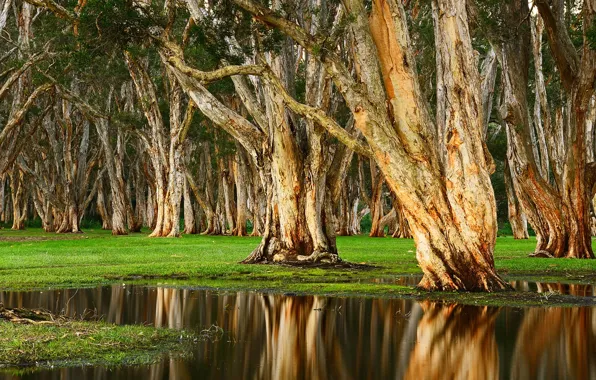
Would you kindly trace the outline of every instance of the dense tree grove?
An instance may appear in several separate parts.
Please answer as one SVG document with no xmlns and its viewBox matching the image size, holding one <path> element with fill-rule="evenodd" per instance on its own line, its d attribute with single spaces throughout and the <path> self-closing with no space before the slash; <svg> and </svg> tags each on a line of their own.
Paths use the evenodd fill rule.
<svg viewBox="0 0 596 380">
<path fill-rule="evenodd" d="M 221 234 L 262 236 L 261 242 L 244 262 L 335 263 L 341 261 L 335 236 L 361 234 L 364 218 L 370 221 L 370 237 L 414 238 L 418 262 L 425 275 L 418 287 L 430 290 L 496 291 L 510 288 L 495 272 L 493 254 L 499 225 L 507 224 L 516 239 L 526 239 L 531 232 L 537 236 L 536 257 L 594 258 L 590 238 L 596 231 L 594 188 L 596 184 L 596 2 L 592 0 L 371 0 L 218 0 L 0 0 L 0 222 L 15 230 L 38 221 L 47 232 L 78 233 L 84 220 L 95 219 L 117 236 L 149 228 L 151 237 L 178 237 L 182 234 Z"/>
</svg>

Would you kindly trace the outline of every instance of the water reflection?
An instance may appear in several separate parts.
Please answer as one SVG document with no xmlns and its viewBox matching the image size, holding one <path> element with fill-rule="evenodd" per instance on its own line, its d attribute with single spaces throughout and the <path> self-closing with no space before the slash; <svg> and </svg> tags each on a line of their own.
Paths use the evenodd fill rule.
<svg viewBox="0 0 596 380">
<path fill-rule="evenodd" d="M 73 316 L 90 315 L 86 310 L 92 310 L 108 321 L 122 324 L 145 323 L 157 326 L 201 330 L 215 324 L 227 331 L 221 341 L 198 343 L 192 360 L 165 360 L 152 366 L 111 370 L 95 367 L 48 370 L 25 376 L 4 378 L 67 379 L 120 379 L 137 378 L 160 379 L 387 379 L 430 379 L 565 378 L 596 379 L 596 314 L 592 308 L 567 308 L 519 309 L 465 306 L 394 299 L 335 298 L 312 296 L 296 297 L 248 292 L 220 293 L 207 290 L 114 286 L 91 289 L 33 292 L 0 292 L 0 302 L 11 307 L 39 307 Z"/>
<path fill-rule="evenodd" d="M 563 294 L 584 297 L 590 297 L 595 295 L 594 290 L 594 286 L 591 284 L 575 284 L 555 282 L 550 283 L 544 282 L 511 281 L 510 283 L 516 290 L 523 291 L 527 291 L 541 293 Z"/>
</svg>

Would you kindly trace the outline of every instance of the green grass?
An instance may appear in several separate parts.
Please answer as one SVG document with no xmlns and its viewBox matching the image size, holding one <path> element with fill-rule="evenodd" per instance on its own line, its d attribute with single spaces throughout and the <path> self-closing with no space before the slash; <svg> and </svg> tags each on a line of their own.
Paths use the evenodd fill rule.
<svg viewBox="0 0 596 380">
<path fill-rule="evenodd" d="M 342 258 L 350 262 L 374 265 L 371 270 L 305 269 L 274 265 L 247 265 L 239 264 L 259 243 L 259 237 L 236 237 L 187 235 L 180 239 L 148 238 L 145 233 L 113 238 L 108 231 L 88 230 L 84 234 L 68 235 L 47 234 L 37 228 L 24 231 L 0 230 L 0 244 L 0 288 L 13 290 L 55 287 L 85 287 L 122 281 L 142 283 L 160 283 L 232 289 L 251 289 L 324 294 L 389 296 L 394 295 L 431 298 L 438 296 L 418 292 L 414 288 L 390 284 L 374 284 L 373 279 L 394 278 L 398 275 L 421 274 L 415 258 L 415 249 L 412 239 L 370 238 L 365 236 L 339 237 L 337 243 Z M 497 243 L 494 260 L 498 271 L 508 279 L 548 282 L 555 281 L 590 283 L 596 280 L 596 260 L 586 260 L 528 258 L 528 254 L 534 250 L 535 240 L 518 241 L 508 237 L 499 237 Z M 452 297 L 444 294 L 437 297 L 446 299 Z"/>
<path fill-rule="evenodd" d="M 196 337 L 183 331 L 142 326 L 118 326 L 101 322 L 66 321 L 53 325 L 16 324 L 0 320 L 0 367 L 17 371 L 36 369 L 53 366 L 103 365 L 111 367 L 123 365 L 137 365 L 154 363 L 165 356 L 174 357 L 185 356 Z"/>
</svg>

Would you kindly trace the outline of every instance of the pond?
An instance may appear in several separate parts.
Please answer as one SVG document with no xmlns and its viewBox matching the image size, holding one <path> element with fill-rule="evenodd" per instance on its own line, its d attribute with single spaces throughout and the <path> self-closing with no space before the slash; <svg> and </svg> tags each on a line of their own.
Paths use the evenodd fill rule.
<svg viewBox="0 0 596 380">
<path fill-rule="evenodd" d="M 510 379 L 549 378 L 596 379 L 596 309 L 587 307 L 561 308 L 536 308 L 480 307 L 401 299 L 345 298 L 267 294 L 252 292 L 221 292 L 202 289 L 130 286 L 120 285 L 88 289 L 23 292 L 0 292 L 0 301 L 8 307 L 42 308 L 75 317 L 98 315 L 107 321 L 119 324 L 142 324 L 200 331 L 215 325 L 226 331 L 218 340 L 197 343 L 192 359 L 163 361 L 149 366 L 108 369 L 101 367 L 82 367 L 46 370 L 19 377 L 0 373 L 0 378 L 13 379 L 329 379 L 438 379 L 448 378 L 475 379 Z"/>
</svg>

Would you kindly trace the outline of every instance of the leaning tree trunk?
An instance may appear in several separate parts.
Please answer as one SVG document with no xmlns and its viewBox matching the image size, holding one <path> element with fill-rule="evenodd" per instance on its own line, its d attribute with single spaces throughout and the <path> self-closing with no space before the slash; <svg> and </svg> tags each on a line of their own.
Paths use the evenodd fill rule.
<svg viewBox="0 0 596 380">
<path fill-rule="evenodd" d="M 401 133 L 412 135 L 398 146 L 400 138 L 373 136 L 368 124 L 376 122 L 366 120 L 375 116 L 370 109 L 355 108 L 357 123 L 367 138 L 389 185 L 397 196 L 409 223 L 416 243 L 418 262 L 425 275 L 419 285 L 423 289 L 499 290 L 509 288 L 494 271 L 493 253 L 497 229 L 495 200 L 490 181 L 491 159 L 482 140 L 483 126 L 479 76 L 467 24 L 467 15 L 464 3 L 441 0 L 432 2 L 438 65 L 440 69 L 443 97 L 445 103 L 443 119 L 437 121 L 442 127 L 437 132 L 438 145 L 445 147 L 444 157 L 439 161 L 440 150 L 429 149 L 432 132 L 424 129 L 432 126 L 413 66 L 407 62 L 414 62 L 410 49 L 405 13 L 399 2 L 378 0 L 374 2 L 370 23 L 372 38 L 378 51 L 381 71 L 376 82 L 377 104 L 383 103 L 384 94 L 380 86 L 383 82 L 393 114 L 394 122 L 386 121 L 382 125 L 408 126 L 413 129 Z M 361 66 L 370 70 L 374 67 L 364 49 L 357 54 Z M 384 152 L 396 152 L 394 160 Z M 399 161 L 399 154 L 406 155 Z"/>
</svg>

